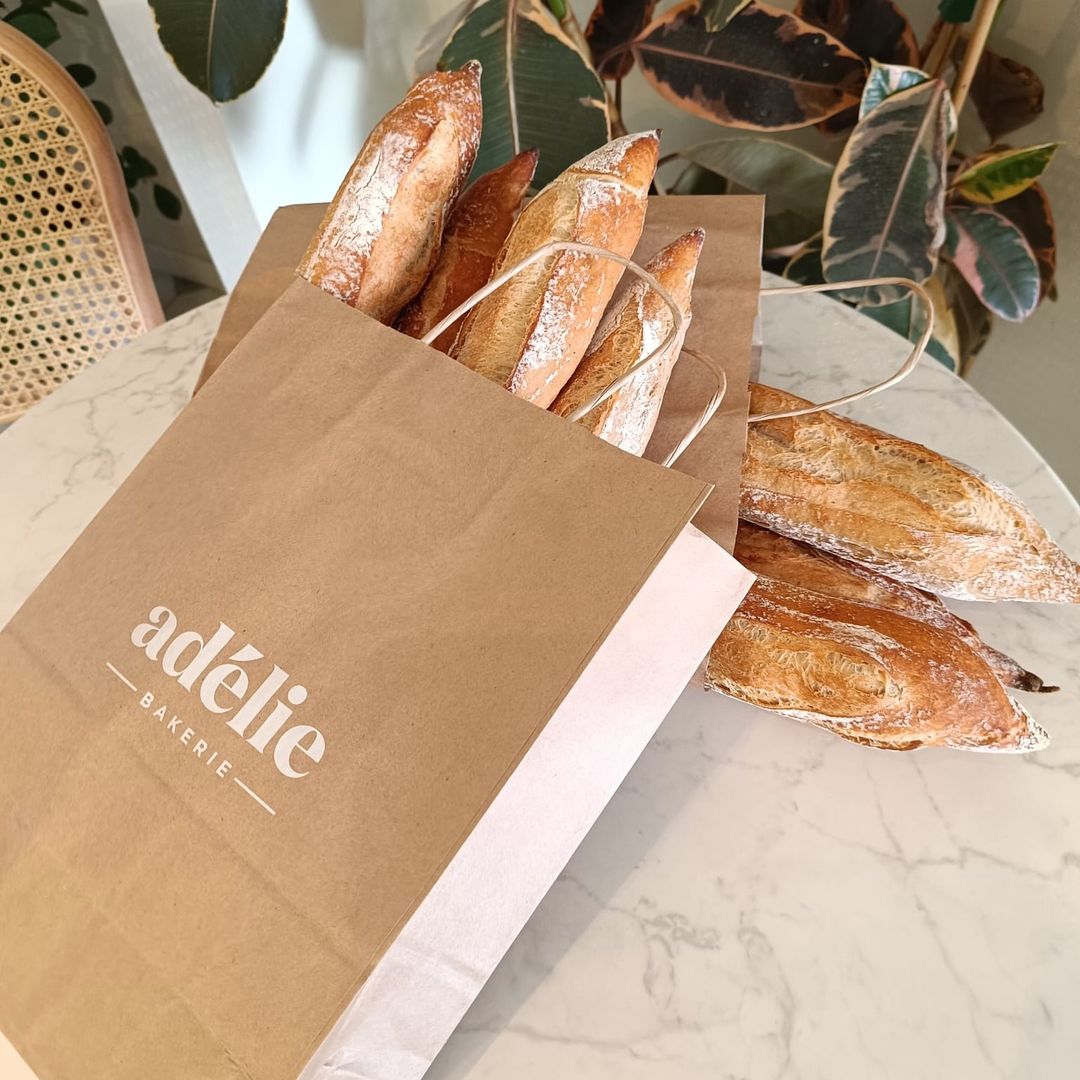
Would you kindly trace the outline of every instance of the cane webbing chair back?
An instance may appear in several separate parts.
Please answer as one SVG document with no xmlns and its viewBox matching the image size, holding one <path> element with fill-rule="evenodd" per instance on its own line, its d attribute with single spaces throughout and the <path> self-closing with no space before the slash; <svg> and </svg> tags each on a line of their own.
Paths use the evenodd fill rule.
<svg viewBox="0 0 1080 1080">
<path fill-rule="evenodd" d="M 99 115 L 70 76 L 47 53 L 20 32 L 0 22 L 0 424 L 11 421 L 85 367 L 163 320 L 115 152 Z"/>
</svg>

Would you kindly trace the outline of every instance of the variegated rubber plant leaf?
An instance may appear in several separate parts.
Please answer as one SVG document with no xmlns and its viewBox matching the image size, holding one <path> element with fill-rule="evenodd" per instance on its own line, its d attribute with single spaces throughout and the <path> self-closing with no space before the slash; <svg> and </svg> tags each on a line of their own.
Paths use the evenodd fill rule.
<svg viewBox="0 0 1080 1080">
<path fill-rule="evenodd" d="M 483 0 L 460 22 L 439 58 L 440 69 L 455 69 L 473 58 L 483 63 L 481 86 L 484 114 L 483 134 L 474 170 L 478 175 L 501 165 L 523 149 L 536 148 L 541 153 L 534 183 L 540 187 L 609 138 L 609 124 L 604 87 L 591 65 L 541 0 Z"/>
<path fill-rule="evenodd" d="M 958 372 L 961 365 L 961 356 L 956 321 L 948 306 L 941 281 L 935 276 L 931 276 L 923 284 L 931 298 L 934 317 L 934 329 L 926 349 L 927 353 L 951 371 Z M 926 323 L 925 305 L 921 298 L 908 297 L 890 304 L 858 307 L 862 313 L 891 329 L 913 343 L 917 342 L 924 330 Z"/>
<path fill-rule="evenodd" d="M 623 79 L 633 67 L 634 59 L 629 45 L 642 31 L 652 19 L 657 0 L 598 0 L 583 34 L 590 48 L 592 61 L 597 71 L 604 79 Z"/>
<path fill-rule="evenodd" d="M 930 76 L 926 72 L 913 67 L 872 62 L 870 74 L 864 87 L 860 107 L 859 118 L 863 119 L 874 108 L 887 98 L 901 91 L 929 80 Z M 957 117 L 950 98 L 947 108 L 947 133 L 950 141 L 955 134 L 957 129 Z"/>
<path fill-rule="evenodd" d="M 791 256 L 783 270 L 783 277 L 802 284 L 821 284 L 824 280 L 821 259 L 822 237 L 818 235 L 809 239 Z"/>
<path fill-rule="evenodd" d="M 751 0 L 700 0 L 700 12 L 707 30 L 711 32 L 717 32 L 725 27 L 732 17 L 748 6 Z"/>
<path fill-rule="evenodd" d="M 1036 183 L 1018 195 L 996 204 L 994 208 L 1019 228 L 1034 253 L 1040 269 L 1040 301 L 1050 294 L 1054 284 L 1056 272 L 1056 233 L 1053 215 L 1047 194 L 1041 185 Z"/>
<path fill-rule="evenodd" d="M 822 28 L 867 61 L 897 65 L 918 65 L 920 56 L 916 35 L 908 19 L 893 0 L 797 0 L 793 13 L 811 24 Z M 823 120 L 819 127 L 825 135 L 835 135 L 849 130 L 859 119 L 860 111 L 853 107 Z"/>
<path fill-rule="evenodd" d="M 948 100 L 948 89 L 942 80 L 932 79 L 888 97 L 857 123 L 835 168 L 825 211 L 823 257 L 825 279 L 832 282 L 893 276 L 923 281 L 933 272 L 944 236 L 944 211 Z M 894 286 L 882 286 L 852 292 L 851 297 L 869 304 L 889 303 L 901 298 L 904 289 Z"/>
<path fill-rule="evenodd" d="M 635 56 L 644 75 L 660 94 L 686 111 L 726 126 L 762 130 L 781 130 L 807 126 L 856 104 L 866 74 L 863 61 L 836 39 L 791 14 L 755 1 L 742 8 L 719 30 L 710 32 L 696 0 L 685 0 L 653 21 L 634 43 Z"/>
<path fill-rule="evenodd" d="M 949 208 L 947 249 L 951 261 L 989 311 L 1009 321 L 1022 321 L 1034 311 L 1040 297 L 1040 278 L 1038 264 L 1029 244 L 1016 226 L 993 208 L 954 206 Z"/>
<path fill-rule="evenodd" d="M 954 185 L 957 191 L 969 201 L 981 204 L 994 204 L 1020 194 L 1036 182 L 1049 164 L 1060 144 L 1053 142 L 1024 148 L 999 150 L 982 154 L 966 164 L 955 178 Z"/>
</svg>

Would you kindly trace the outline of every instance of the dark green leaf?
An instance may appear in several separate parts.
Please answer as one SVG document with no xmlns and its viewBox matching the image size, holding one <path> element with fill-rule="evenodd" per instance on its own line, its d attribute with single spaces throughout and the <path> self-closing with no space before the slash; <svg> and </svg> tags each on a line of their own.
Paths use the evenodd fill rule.
<svg viewBox="0 0 1080 1080">
<path fill-rule="evenodd" d="M 59 40 L 60 35 L 55 21 L 45 12 L 17 10 L 5 17 L 4 21 L 27 36 L 42 48 L 47 48 Z"/>
<path fill-rule="evenodd" d="M 157 176 L 157 168 L 135 148 L 131 146 L 124 146 L 119 154 L 121 164 L 125 177 L 129 176 L 136 182 L 140 180 Z"/>
<path fill-rule="evenodd" d="M 1018 227 L 1031 247 L 1039 265 L 1040 275 L 1040 300 L 1045 298 L 1053 287 L 1056 270 L 1056 241 L 1054 220 L 1049 200 L 1045 191 L 1040 184 L 1034 184 L 1018 195 L 996 204 L 995 209 Z"/>
<path fill-rule="evenodd" d="M 1022 232 L 1010 221 L 991 207 L 972 207 L 954 206 L 949 209 L 949 253 L 952 262 L 984 305 L 992 312 L 1009 321 L 1022 321 L 1033 312 L 1040 298 L 1040 276 L 1038 263 Z"/>
<path fill-rule="evenodd" d="M 161 214 L 169 220 L 178 220 L 182 213 L 182 204 L 179 198 L 175 193 L 158 183 L 154 183 L 152 188 L 155 205 Z"/>
<path fill-rule="evenodd" d="M 793 210 L 805 218 L 819 222 L 823 214 L 833 168 L 831 164 L 807 152 L 775 139 L 755 136 L 731 137 L 694 145 L 679 152 L 681 157 L 725 177 L 747 190 L 767 195 L 767 211 Z"/>
<path fill-rule="evenodd" d="M 232 101 L 255 85 L 271 61 L 282 39 L 286 14 L 286 0 L 261 0 L 257 4 L 246 0 L 149 0 L 156 20 L 160 40 L 184 77 L 214 102 Z"/>
<path fill-rule="evenodd" d="M 790 258 L 782 273 L 784 277 L 802 284 L 820 284 L 825 281 L 821 259 L 822 242 L 820 235 L 810 240 Z"/>
<path fill-rule="evenodd" d="M 140 207 L 136 196 L 129 186 L 128 191 L 128 196 L 130 205 L 132 210 L 133 216 L 137 218 L 140 212 Z"/>
<path fill-rule="evenodd" d="M 788 249 L 803 243 L 816 234 L 820 233 L 822 224 L 820 216 L 814 221 L 791 211 L 783 210 L 771 213 L 767 212 L 764 219 L 763 236 L 763 251 L 773 252 L 779 249 Z"/>
<path fill-rule="evenodd" d="M 66 70 L 80 87 L 85 89 L 96 81 L 97 76 L 95 70 L 86 64 L 79 63 L 75 63 L 67 66 Z"/>
<path fill-rule="evenodd" d="M 866 72 L 862 60 L 835 39 L 794 16 L 761 3 L 751 3 L 718 32 L 709 32 L 694 3 L 683 3 L 656 19 L 635 42 L 635 54 L 644 75 L 662 95 L 686 111 L 727 126 L 765 130 L 787 129 L 810 125 L 856 104 Z"/>
<path fill-rule="evenodd" d="M 690 195 L 716 195 L 729 193 L 729 185 L 726 179 L 711 171 L 691 163 L 680 173 L 676 181 L 669 189 L 669 194 Z"/>
<path fill-rule="evenodd" d="M 834 171 L 825 217 L 823 261 L 826 279 L 833 282 L 887 276 L 901 276 L 923 282 L 933 271 L 943 236 L 948 90 L 941 80 L 930 80 L 888 97 L 857 124 Z M 898 287 L 888 286 L 870 289 L 862 299 L 874 305 L 899 299 Z"/>
<path fill-rule="evenodd" d="M 941 19 L 947 23 L 962 23 L 972 20 L 977 0 L 941 0 L 938 9 Z"/>
<path fill-rule="evenodd" d="M 929 80 L 930 76 L 925 72 L 915 67 L 885 64 L 872 61 L 870 72 L 863 89 L 858 118 L 863 118 L 886 98 L 898 92 Z"/>
<path fill-rule="evenodd" d="M 113 119 L 113 114 L 109 105 L 99 100 L 91 99 L 91 103 L 100 117 L 103 123 L 107 125 L 111 123 Z"/>
<path fill-rule="evenodd" d="M 652 18 L 657 0 L 598 0 L 584 32 L 590 48 L 592 62 L 601 76 L 610 79 L 620 79 L 626 76 L 633 67 L 633 56 L 628 44 L 641 33 Z"/>
<path fill-rule="evenodd" d="M 965 373 L 974 357 L 986 342 L 992 327 L 992 317 L 956 268 L 944 260 L 936 272 L 942 283 L 946 302 L 954 320 L 957 331 L 960 372 Z"/>
<path fill-rule="evenodd" d="M 523 149 L 536 147 L 541 155 L 534 183 L 542 187 L 571 164 L 606 141 L 609 135 L 604 86 L 590 65 L 540 0 L 484 0 L 460 24 L 439 60 L 440 69 L 458 68 L 472 58 L 483 64 L 481 87 L 484 113 L 483 135 L 475 167 L 476 175 L 497 168 Z"/>
<path fill-rule="evenodd" d="M 808 22 L 827 31 L 862 58 L 888 64 L 915 66 L 919 64 L 919 48 L 913 29 L 905 16 L 892 0 L 797 0 L 794 13 Z M 853 106 L 823 121 L 819 126 L 825 134 L 838 134 L 851 128 L 859 118 L 859 110 Z"/>
</svg>

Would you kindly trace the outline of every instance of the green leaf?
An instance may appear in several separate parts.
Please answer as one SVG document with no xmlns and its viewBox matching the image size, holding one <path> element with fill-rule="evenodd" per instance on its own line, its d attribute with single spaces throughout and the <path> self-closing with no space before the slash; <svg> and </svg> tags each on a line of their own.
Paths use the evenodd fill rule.
<svg viewBox="0 0 1080 1080">
<path fill-rule="evenodd" d="M 773 252 L 794 247 L 803 243 L 821 231 L 821 219 L 820 214 L 814 221 L 791 211 L 784 210 L 765 214 L 762 243 L 764 252 Z"/>
<path fill-rule="evenodd" d="M 946 303 L 957 330 L 957 354 L 960 360 L 960 372 L 966 373 L 974 357 L 984 345 L 992 329 L 992 317 L 956 268 L 944 260 L 937 269 L 935 277 L 940 279 Z"/>
<path fill-rule="evenodd" d="M 977 0 L 941 0 L 938 9 L 941 19 L 947 23 L 962 23 L 970 21 L 973 16 Z"/>
<path fill-rule="evenodd" d="M 790 14 L 755 1 L 737 13 L 720 31 L 710 32 L 693 2 L 678 5 L 657 18 L 634 43 L 635 56 L 644 75 L 662 96 L 688 112 L 726 126 L 762 130 L 781 130 L 811 125 L 857 103 L 865 73 L 863 61 L 833 37 Z"/>
<path fill-rule="evenodd" d="M 1045 170 L 1060 144 L 1048 143 L 1030 147 L 989 152 L 976 158 L 965 167 L 955 179 L 954 184 L 960 194 L 970 201 L 981 204 L 994 204 L 1018 195 L 1035 183 Z"/>
<path fill-rule="evenodd" d="M 462 21 L 438 61 L 441 69 L 456 69 L 472 58 L 483 63 L 481 86 L 484 114 L 483 134 L 475 167 L 475 175 L 497 168 L 523 149 L 537 147 L 540 157 L 534 183 L 541 187 L 585 154 L 607 141 L 609 130 L 604 87 L 597 74 L 540 0 L 484 0 Z"/>
<path fill-rule="evenodd" d="M 85 89 L 96 81 L 97 75 L 95 70 L 88 65 L 80 63 L 73 63 L 66 67 L 67 72 L 80 87 Z"/>
<path fill-rule="evenodd" d="M 833 282 L 887 276 L 903 276 L 922 282 L 933 272 L 944 235 L 944 208 L 947 132 L 948 91 L 944 83 L 936 78 L 897 93 L 887 98 L 857 123 L 835 169 L 825 212 L 823 262 L 826 279 Z M 887 303 L 899 298 L 899 287 L 881 286 L 854 294 L 872 304 Z"/>
<path fill-rule="evenodd" d="M 111 107 L 104 102 L 95 99 L 91 99 L 91 103 L 99 115 L 103 123 L 107 125 L 111 123 L 113 119 L 113 113 Z"/>
<path fill-rule="evenodd" d="M 601 76 L 608 79 L 620 79 L 625 77 L 633 67 L 633 54 L 628 45 L 644 30 L 652 18 L 656 5 L 656 0 L 598 0 L 583 34 L 590 48 L 592 62 Z"/>
<path fill-rule="evenodd" d="M 24 34 L 41 47 L 46 49 L 60 39 L 60 34 L 55 22 L 48 13 L 37 11 L 22 11 L 16 10 L 3 18 L 7 23 Z"/>
<path fill-rule="evenodd" d="M 784 277 L 802 284 L 820 284 L 825 282 L 821 260 L 822 240 L 819 235 L 807 241 L 793 256 L 784 268 L 783 273 Z"/>
<path fill-rule="evenodd" d="M 833 168 L 831 164 L 805 151 L 775 139 L 757 136 L 740 137 L 734 136 L 691 146 L 679 151 L 680 157 L 712 171 L 750 191 L 767 195 L 767 211 L 791 210 L 806 218 L 820 221 L 828 194 Z"/>
<path fill-rule="evenodd" d="M 723 29 L 733 17 L 749 5 L 752 0 L 701 0 L 699 8 L 706 29 L 710 32 L 717 32 Z"/>
<path fill-rule="evenodd" d="M 261 0 L 257 4 L 246 0 L 149 0 L 156 20 L 159 39 L 184 78 L 216 103 L 233 100 L 253 87 L 269 65 L 282 39 L 286 14 L 286 0 Z"/>
<path fill-rule="evenodd" d="M 925 318 L 920 312 L 922 301 L 916 302 L 910 297 L 903 299 L 889 304 L 873 306 L 858 306 L 860 313 L 886 326 L 913 344 L 917 342 L 925 326 Z M 940 362 L 950 371 L 959 372 L 959 359 L 935 334 L 928 343 L 926 352 Z"/>
<path fill-rule="evenodd" d="M 1056 271 L 1056 236 L 1054 220 L 1048 196 L 1042 186 L 1036 183 L 1020 194 L 996 204 L 994 208 L 1020 229 L 1032 250 L 1039 265 L 1040 275 L 1040 302 L 1048 295 L 1053 287 Z"/>
<path fill-rule="evenodd" d="M 920 57 L 918 43 L 908 19 L 892 0 L 797 0 L 793 14 L 825 30 L 865 60 L 896 65 L 918 65 Z M 825 135 L 837 135 L 850 129 L 859 119 L 860 111 L 853 107 L 820 122 L 819 128 Z"/>
<path fill-rule="evenodd" d="M 182 204 L 178 196 L 173 192 L 159 183 L 154 183 L 152 189 L 155 204 L 160 213 L 169 220 L 178 220 L 182 214 Z"/>
<path fill-rule="evenodd" d="M 985 49 L 977 67 L 970 93 L 981 121 L 992 142 L 1032 122 L 1043 112 L 1045 91 L 1041 79 L 1030 67 Z"/>
<path fill-rule="evenodd" d="M 1039 267 L 1030 246 L 1019 229 L 1005 217 L 990 207 L 956 207 L 949 208 L 949 253 L 952 262 L 987 309 L 1009 321 L 1021 321 L 1029 316 L 1038 304 L 1040 293 Z"/>
</svg>

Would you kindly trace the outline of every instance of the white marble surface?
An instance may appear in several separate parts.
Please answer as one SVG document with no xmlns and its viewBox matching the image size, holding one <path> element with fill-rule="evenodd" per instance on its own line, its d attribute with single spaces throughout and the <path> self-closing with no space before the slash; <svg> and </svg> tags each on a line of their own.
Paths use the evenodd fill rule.
<svg viewBox="0 0 1080 1080">
<path fill-rule="evenodd" d="M 435 1080 L 915 1080 L 1062 1080 L 1078 1075 L 1080 1032 L 1073 1015 L 1080 988 L 1080 609 L 1030 605 L 957 605 L 997 644 L 1065 691 L 1025 702 L 1055 738 L 1048 751 L 1023 758 L 928 750 L 904 755 L 862 749 L 801 725 L 709 694 L 687 692 L 428 1074 Z M 0 437 L 0 622 L 9 617 L 182 405 L 221 307 L 215 303 L 168 326 L 81 376 Z M 904 386 L 851 408 L 861 418 L 930 444 L 993 475 L 1017 490 L 1073 555 L 1080 553 L 1080 509 L 1020 435 L 969 388 L 927 360 Z M 898 337 L 821 296 L 766 300 L 764 378 L 821 398 L 882 375 L 905 351 Z"/>
</svg>

